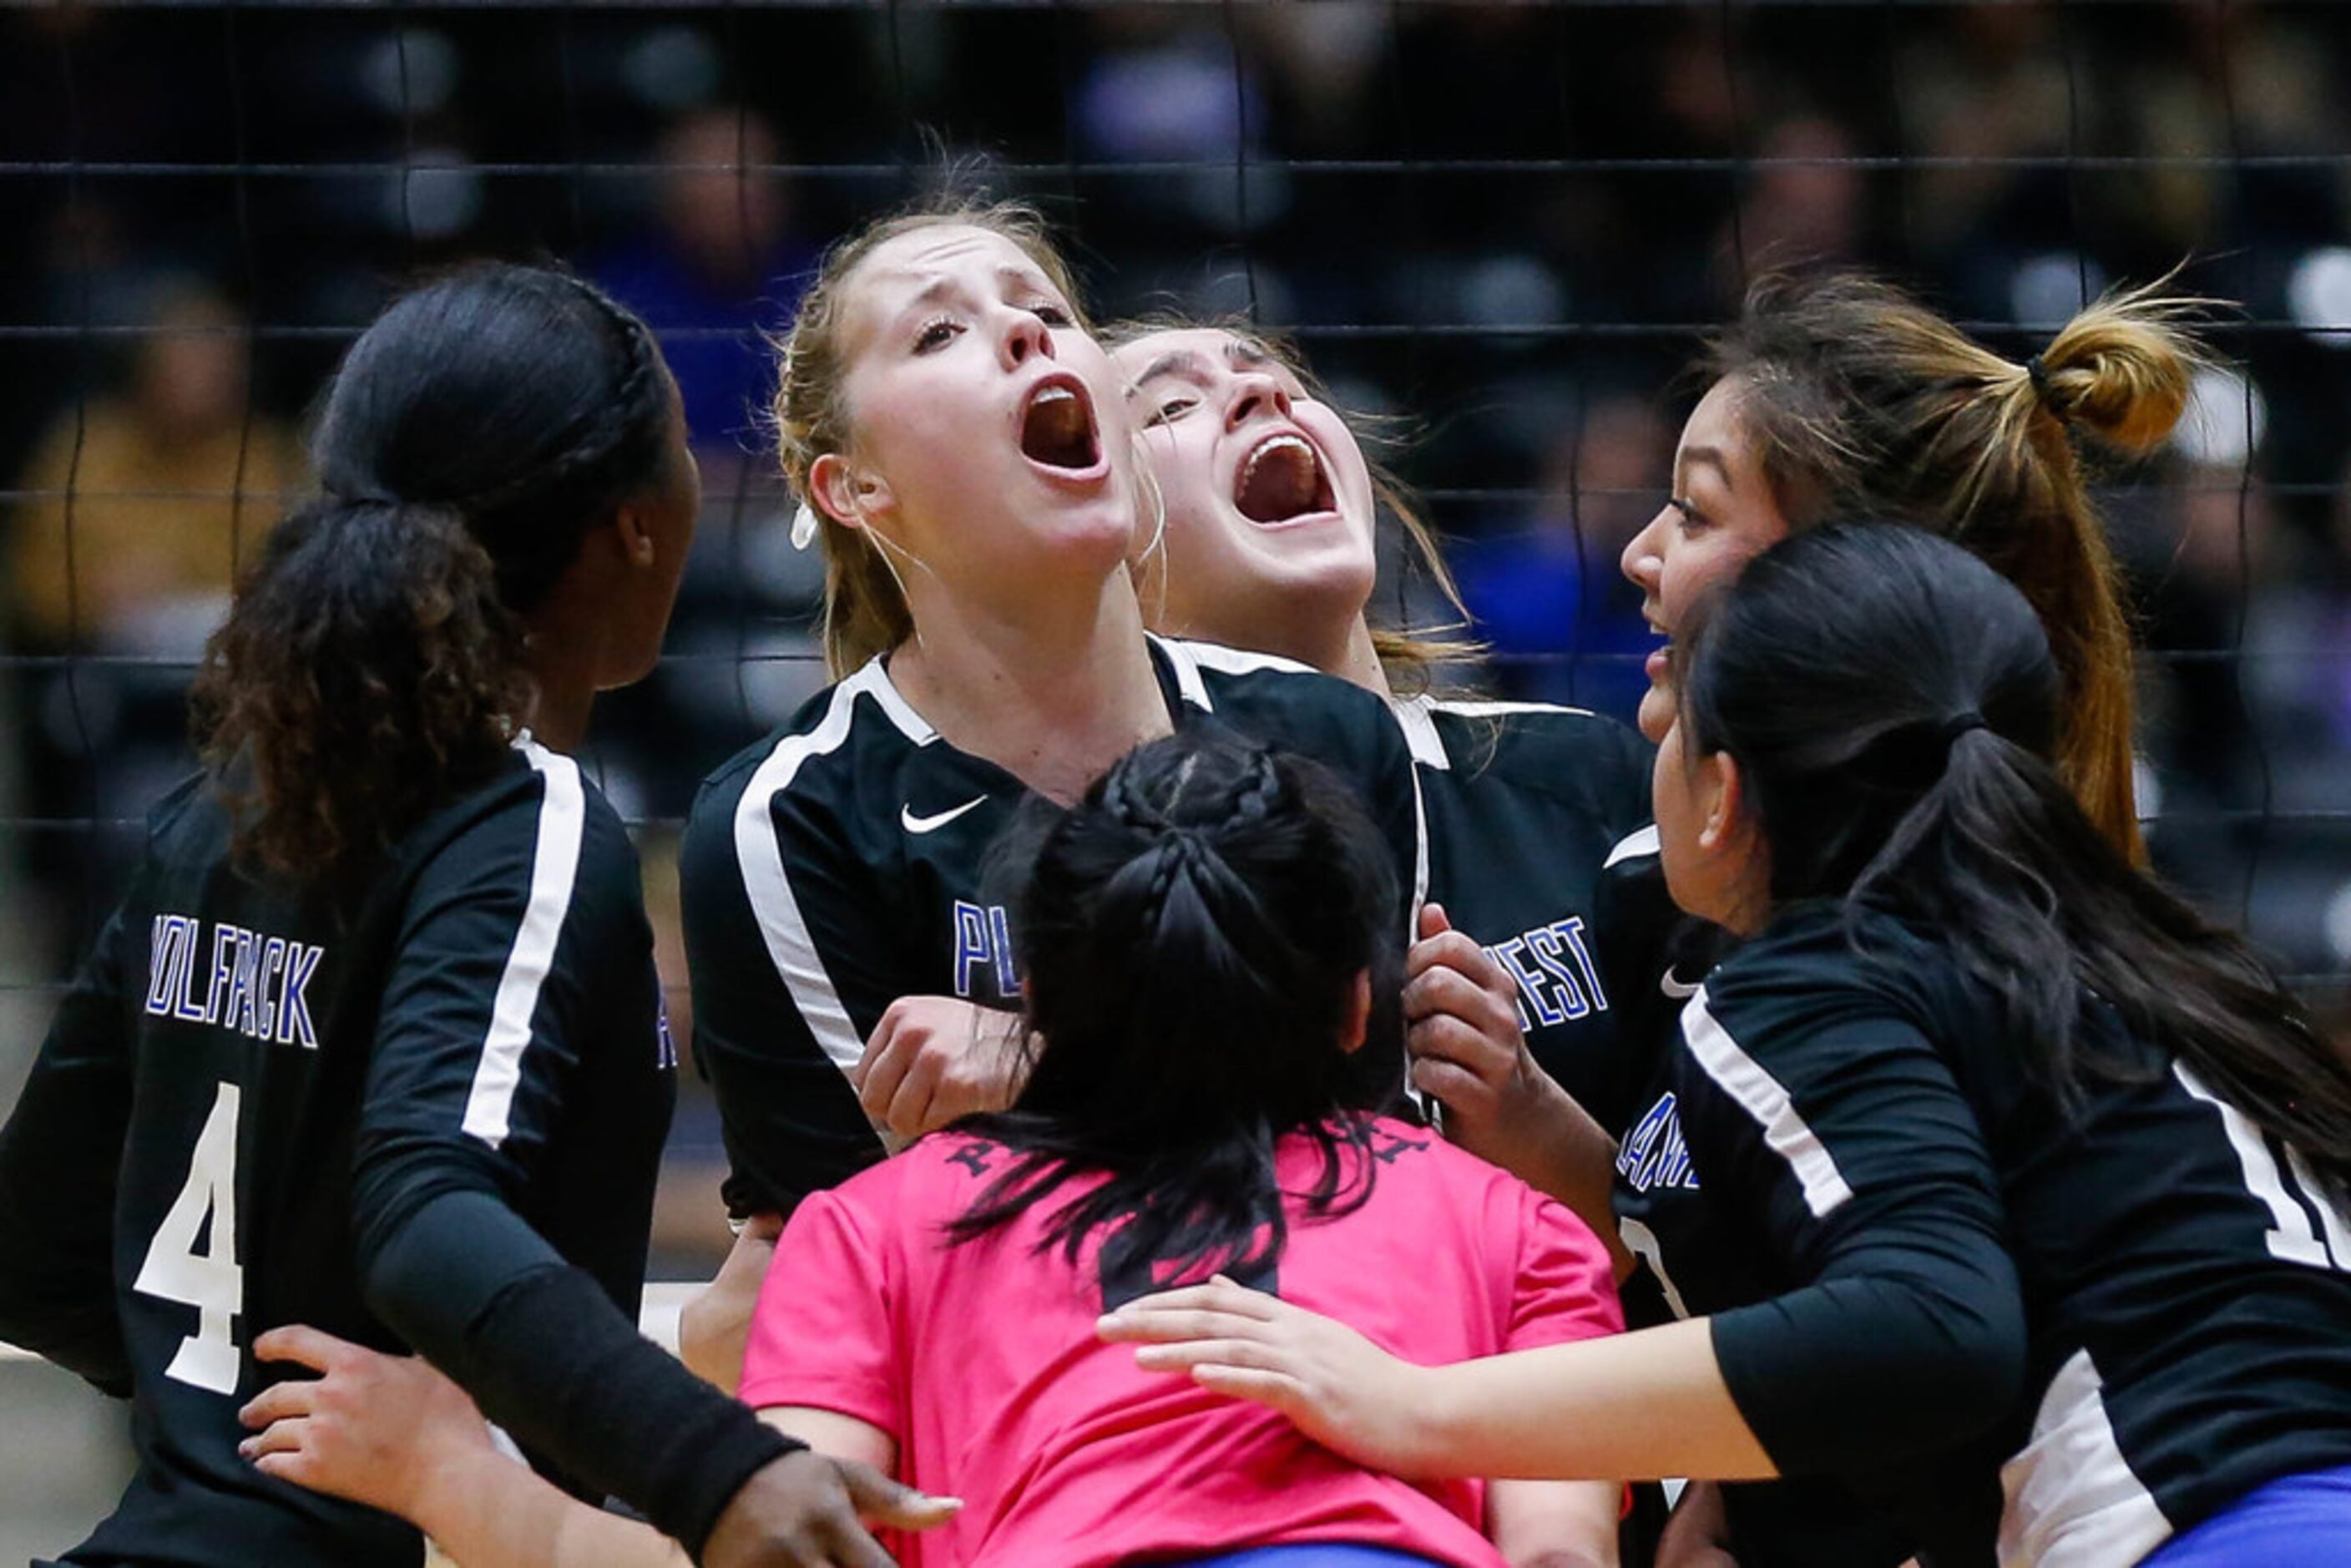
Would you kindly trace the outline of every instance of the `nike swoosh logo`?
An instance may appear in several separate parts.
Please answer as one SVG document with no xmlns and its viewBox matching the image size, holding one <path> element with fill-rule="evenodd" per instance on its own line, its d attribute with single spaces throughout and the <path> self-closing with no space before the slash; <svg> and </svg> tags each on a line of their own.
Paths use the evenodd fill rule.
<svg viewBox="0 0 2351 1568">
<path fill-rule="evenodd" d="M 1686 983 L 1678 980 L 1673 971 L 1669 969 L 1660 978 L 1658 983 L 1660 991 L 1666 998 L 1677 1000 L 1686 999 L 1695 995 L 1702 987 L 1702 983 Z"/>
<path fill-rule="evenodd" d="M 910 834 L 925 834 L 936 830 L 984 803 L 988 798 L 983 795 L 950 810 L 931 816 L 918 816 L 913 812 L 911 805 L 902 806 L 902 826 Z"/>
</svg>

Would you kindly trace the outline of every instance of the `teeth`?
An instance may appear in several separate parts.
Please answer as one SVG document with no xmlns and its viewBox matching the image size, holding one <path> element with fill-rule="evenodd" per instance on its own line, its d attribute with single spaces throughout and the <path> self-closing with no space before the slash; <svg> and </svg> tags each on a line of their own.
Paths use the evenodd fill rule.
<svg viewBox="0 0 2351 1568">
<path fill-rule="evenodd" d="M 1055 402 L 1074 401 L 1076 394 L 1074 391 L 1065 386 L 1053 386 L 1041 391 L 1033 400 L 1033 405 L 1041 405 Z"/>
<path fill-rule="evenodd" d="M 1296 448 L 1312 456 L 1312 450 L 1307 443 L 1296 436 L 1282 434 L 1270 438 L 1252 451 L 1243 471 L 1241 482 L 1245 485 L 1263 459 L 1270 453 L 1282 448 Z"/>
</svg>

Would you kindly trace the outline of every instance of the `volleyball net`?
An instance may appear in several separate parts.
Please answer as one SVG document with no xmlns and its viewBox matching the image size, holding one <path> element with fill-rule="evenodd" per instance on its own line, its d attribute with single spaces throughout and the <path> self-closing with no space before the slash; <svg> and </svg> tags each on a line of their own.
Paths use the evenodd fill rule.
<svg viewBox="0 0 2351 1568">
<path fill-rule="evenodd" d="M 966 185 L 1038 203 L 1071 235 L 1100 317 L 1161 309 L 1249 319 L 1297 340 L 1340 402 L 1370 413 L 1449 544 L 1496 692 L 1631 714 L 1648 641 L 1616 556 L 1661 501 L 1693 348 L 1760 267 L 1835 263 L 1885 270 L 2020 359 L 2106 285 L 2180 271 L 2179 287 L 2236 304 L 2210 329 L 2220 352 L 2171 447 L 2105 492 L 2144 644 L 2143 790 L 2157 863 L 2215 913 L 2243 927 L 2335 1018 L 2351 1008 L 2351 128 L 2335 86 L 2351 77 L 2351 9 L 2314 0 L 1941 4 L 1915 0 L 1581 0 L 1574 4 L 677 4 L 628 8 L 524 1 L 314 10 L 261 4 L 41 6 L 0 16 L 0 1011 L 26 1059 L 57 985 L 116 896 L 144 804 L 187 766 L 183 694 L 231 574 L 301 481 L 299 421 L 341 348 L 404 278 L 471 255 L 562 258 L 651 319 L 677 371 L 705 469 L 708 506 L 667 652 L 653 678 L 601 707 L 591 759 L 611 795 L 655 839 L 674 829 L 696 779 L 823 683 L 811 632 L 819 565 L 787 544 L 789 505 L 757 436 L 774 328 L 825 242 L 957 169 Z M 1405 622 L 1443 618 L 1427 585 L 1399 570 L 1377 612 Z"/>
</svg>

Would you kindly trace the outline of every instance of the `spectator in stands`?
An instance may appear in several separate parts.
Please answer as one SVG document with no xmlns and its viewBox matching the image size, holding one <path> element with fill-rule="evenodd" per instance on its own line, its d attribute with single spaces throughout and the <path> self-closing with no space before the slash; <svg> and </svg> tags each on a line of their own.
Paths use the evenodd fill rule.
<svg viewBox="0 0 2351 1568">
<path fill-rule="evenodd" d="M 1539 499 L 1520 528 L 1464 544 L 1458 552 L 1460 587 L 1478 630 L 1495 655 L 1496 685 L 1510 697 L 1583 705 L 1618 716 L 1630 716 L 1646 684 L 1639 664 L 1653 641 L 1614 563 L 1656 507 L 1671 455 L 1671 436 L 1650 400 L 1614 391 L 1596 397 L 1549 455 Z"/>
<path fill-rule="evenodd" d="M 256 551 L 301 472 L 295 439 L 284 423 L 252 409 L 247 374 L 249 349 L 244 319 L 217 290 L 184 282 L 165 291 L 155 314 L 155 335 L 142 340 L 123 390 L 58 414 L 25 470 L 10 554 L 11 591 L 27 641 L 46 648 L 192 653 L 225 609 L 236 567 Z"/>
</svg>

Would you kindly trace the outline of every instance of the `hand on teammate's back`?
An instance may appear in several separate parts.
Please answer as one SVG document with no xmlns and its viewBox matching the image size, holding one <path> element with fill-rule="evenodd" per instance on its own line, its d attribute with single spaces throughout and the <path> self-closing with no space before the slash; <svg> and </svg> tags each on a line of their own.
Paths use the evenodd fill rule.
<svg viewBox="0 0 2351 1568">
<path fill-rule="evenodd" d="M 1158 1292 L 1127 1303 L 1099 1320 L 1096 1335 L 1106 1343 L 1136 1344 L 1135 1361 L 1143 1369 L 1186 1375 L 1208 1390 L 1263 1405 L 1290 1419 L 1303 1434 L 1357 1464 L 1409 1479 L 1443 1472 L 1428 1469 L 1427 1384 L 1431 1372 L 1391 1354 L 1346 1324 L 1217 1275 L 1208 1283 Z"/>
<path fill-rule="evenodd" d="M 915 996 L 898 998 L 884 1012 L 850 1078 L 871 1121 L 902 1140 L 911 1140 L 969 1113 L 1007 1108 L 1020 1087 L 1019 1054 L 1015 1048 L 1018 1016 L 948 997 Z"/>
<path fill-rule="evenodd" d="M 255 1342 L 255 1354 L 262 1361 L 296 1363 L 323 1375 L 317 1379 L 291 1379 L 272 1385 L 241 1408 L 238 1418 L 256 1432 L 239 1448 L 263 1472 L 312 1490 L 359 1501 L 414 1521 L 432 1511 L 432 1495 L 442 1479 L 484 1462 L 502 1462 L 484 1418 L 463 1390 L 420 1358 L 387 1355 L 300 1324 L 270 1329 Z"/>
<path fill-rule="evenodd" d="M 898 1530 L 922 1531 L 944 1523 L 961 1507 L 959 1500 L 932 1497 L 902 1484 L 861 1463 L 831 1458 L 807 1448 L 785 1455 L 752 1475 L 721 1515 L 702 1553 L 703 1568 L 893 1568 L 893 1560 L 868 1533 L 862 1520 Z"/>
</svg>

